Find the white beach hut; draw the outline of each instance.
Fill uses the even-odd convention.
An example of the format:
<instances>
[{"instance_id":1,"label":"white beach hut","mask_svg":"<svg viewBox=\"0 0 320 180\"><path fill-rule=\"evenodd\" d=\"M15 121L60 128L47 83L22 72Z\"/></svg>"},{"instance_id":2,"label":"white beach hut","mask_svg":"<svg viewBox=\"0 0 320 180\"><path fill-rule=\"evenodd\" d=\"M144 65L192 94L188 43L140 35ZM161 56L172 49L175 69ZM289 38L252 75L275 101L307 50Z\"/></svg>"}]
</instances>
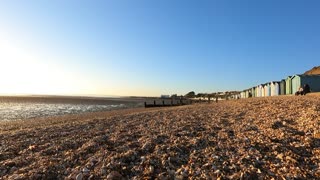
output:
<instances>
[{"instance_id":1,"label":"white beach hut","mask_svg":"<svg viewBox=\"0 0 320 180\"><path fill-rule=\"evenodd\" d=\"M271 89L271 93L270 91L271 96L278 96L280 92L280 82L278 81L274 81L270 83Z\"/></svg>"},{"instance_id":2,"label":"white beach hut","mask_svg":"<svg viewBox=\"0 0 320 180\"><path fill-rule=\"evenodd\" d=\"M256 97L260 97L260 86L259 84L256 88Z\"/></svg>"},{"instance_id":3,"label":"white beach hut","mask_svg":"<svg viewBox=\"0 0 320 180\"><path fill-rule=\"evenodd\" d=\"M257 95L255 96L260 97L261 97L261 85L258 85L257 88L256 93L257 91Z\"/></svg>"},{"instance_id":4,"label":"white beach hut","mask_svg":"<svg viewBox=\"0 0 320 180\"><path fill-rule=\"evenodd\" d=\"M261 97L265 97L266 92L265 91L265 85L263 84L261 84Z\"/></svg>"},{"instance_id":5,"label":"white beach hut","mask_svg":"<svg viewBox=\"0 0 320 180\"><path fill-rule=\"evenodd\" d=\"M245 91L242 91L240 94L240 98L246 98L245 95Z\"/></svg>"},{"instance_id":6,"label":"white beach hut","mask_svg":"<svg viewBox=\"0 0 320 180\"><path fill-rule=\"evenodd\" d=\"M259 89L260 93L259 91L259 97L264 97L264 89L263 84L261 84L259 85Z\"/></svg>"},{"instance_id":7,"label":"white beach hut","mask_svg":"<svg viewBox=\"0 0 320 180\"><path fill-rule=\"evenodd\" d=\"M265 98L267 96L271 96L271 83L269 82L270 83L266 83L264 86Z\"/></svg>"}]
</instances>

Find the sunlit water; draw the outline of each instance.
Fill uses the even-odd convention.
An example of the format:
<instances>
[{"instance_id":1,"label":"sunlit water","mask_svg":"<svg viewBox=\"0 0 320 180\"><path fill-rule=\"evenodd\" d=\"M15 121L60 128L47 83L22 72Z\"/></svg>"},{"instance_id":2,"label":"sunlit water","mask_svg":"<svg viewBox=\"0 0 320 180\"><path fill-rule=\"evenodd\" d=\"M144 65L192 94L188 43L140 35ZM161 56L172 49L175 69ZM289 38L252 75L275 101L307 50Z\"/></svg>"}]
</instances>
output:
<instances>
[{"instance_id":1,"label":"sunlit water","mask_svg":"<svg viewBox=\"0 0 320 180\"><path fill-rule=\"evenodd\" d=\"M133 107L132 104L116 104L112 105L108 104L107 105L79 104L75 104L53 103L41 103L25 102L21 103L15 102L9 102L3 103L5 102L0 102L0 121L6 121L15 120L28 119L40 117L52 116L70 114L76 114L88 112L94 112L112 110L117 109L121 109ZM135 106L139 106L137 103Z\"/></svg>"}]
</instances>

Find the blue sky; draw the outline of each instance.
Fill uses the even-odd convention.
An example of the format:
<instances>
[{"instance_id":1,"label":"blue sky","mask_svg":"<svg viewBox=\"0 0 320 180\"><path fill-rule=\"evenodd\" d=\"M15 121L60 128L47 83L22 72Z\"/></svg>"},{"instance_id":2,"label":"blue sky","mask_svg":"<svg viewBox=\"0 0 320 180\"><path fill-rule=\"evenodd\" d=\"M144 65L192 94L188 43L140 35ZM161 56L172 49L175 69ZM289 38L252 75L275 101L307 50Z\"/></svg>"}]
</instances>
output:
<instances>
[{"instance_id":1,"label":"blue sky","mask_svg":"<svg viewBox=\"0 0 320 180\"><path fill-rule=\"evenodd\" d=\"M10 0L0 2L0 67L5 70L0 71L0 79L1 83L0 94L55 94L78 95L144 95L151 96L163 94L185 94L190 91L207 92L234 90L242 90L265 82L282 79L289 75L302 73L319 64L320 33L320 3L316 1L257 1L253 0L177 1L118 0L98 1L39 1Z\"/></svg>"}]
</instances>

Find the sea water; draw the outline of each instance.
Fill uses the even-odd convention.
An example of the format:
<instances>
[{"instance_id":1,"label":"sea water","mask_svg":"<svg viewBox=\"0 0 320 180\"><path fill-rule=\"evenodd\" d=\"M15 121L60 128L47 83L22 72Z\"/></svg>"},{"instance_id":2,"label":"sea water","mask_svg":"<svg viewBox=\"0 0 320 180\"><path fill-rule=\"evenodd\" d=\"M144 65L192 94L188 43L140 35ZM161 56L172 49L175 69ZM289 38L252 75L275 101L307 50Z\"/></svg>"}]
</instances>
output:
<instances>
[{"instance_id":1,"label":"sea water","mask_svg":"<svg viewBox=\"0 0 320 180\"><path fill-rule=\"evenodd\" d=\"M27 119L42 117L61 115L70 114L76 114L88 112L92 112L105 111L119 109L129 108L135 106L139 106L139 104L134 104L136 105L123 103L112 104L108 103L109 104L85 104L63 103L48 103L40 102L42 103L36 102L0 102L0 121L22 120Z\"/></svg>"}]
</instances>

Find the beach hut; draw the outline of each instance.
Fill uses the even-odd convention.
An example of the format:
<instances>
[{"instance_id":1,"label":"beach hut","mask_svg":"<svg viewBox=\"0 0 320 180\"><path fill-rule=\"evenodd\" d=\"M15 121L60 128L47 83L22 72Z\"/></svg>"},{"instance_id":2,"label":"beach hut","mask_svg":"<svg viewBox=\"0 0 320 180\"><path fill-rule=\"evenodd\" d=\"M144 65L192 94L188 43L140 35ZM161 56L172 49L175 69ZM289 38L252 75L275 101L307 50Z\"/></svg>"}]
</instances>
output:
<instances>
[{"instance_id":1,"label":"beach hut","mask_svg":"<svg viewBox=\"0 0 320 180\"><path fill-rule=\"evenodd\" d=\"M262 84L261 87L261 97L265 97L265 84Z\"/></svg>"},{"instance_id":2,"label":"beach hut","mask_svg":"<svg viewBox=\"0 0 320 180\"><path fill-rule=\"evenodd\" d=\"M292 94L292 76L288 76L285 81L286 81L286 94L289 95L287 94Z\"/></svg>"},{"instance_id":3,"label":"beach hut","mask_svg":"<svg viewBox=\"0 0 320 180\"><path fill-rule=\"evenodd\" d=\"M252 96L252 88L250 88L245 90L244 89L244 93L245 95L244 94L245 98L253 97Z\"/></svg>"},{"instance_id":4,"label":"beach hut","mask_svg":"<svg viewBox=\"0 0 320 180\"><path fill-rule=\"evenodd\" d=\"M260 93L261 91L260 86L259 84L256 88L256 97L260 97Z\"/></svg>"},{"instance_id":5,"label":"beach hut","mask_svg":"<svg viewBox=\"0 0 320 180\"><path fill-rule=\"evenodd\" d=\"M259 84L257 87L257 97L263 97L263 96L262 93L263 95L262 91L264 90L262 84Z\"/></svg>"},{"instance_id":6,"label":"beach hut","mask_svg":"<svg viewBox=\"0 0 320 180\"><path fill-rule=\"evenodd\" d=\"M257 86L253 87L255 88L254 95L254 97L258 97L258 93L257 90L258 92L258 87Z\"/></svg>"},{"instance_id":7,"label":"beach hut","mask_svg":"<svg viewBox=\"0 0 320 180\"><path fill-rule=\"evenodd\" d=\"M242 98L245 98L245 91L242 91L240 94L241 99Z\"/></svg>"},{"instance_id":8,"label":"beach hut","mask_svg":"<svg viewBox=\"0 0 320 180\"><path fill-rule=\"evenodd\" d=\"M245 90L245 97L248 98L249 96L249 89Z\"/></svg>"},{"instance_id":9,"label":"beach hut","mask_svg":"<svg viewBox=\"0 0 320 180\"><path fill-rule=\"evenodd\" d=\"M236 92L234 93L230 96L232 99L237 99L241 98L241 94L238 92Z\"/></svg>"},{"instance_id":10,"label":"beach hut","mask_svg":"<svg viewBox=\"0 0 320 180\"><path fill-rule=\"evenodd\" d=\"M266 82L263 86L264 88L263 87L264 91L264 96L265 98L268 94L268 90Z\"/></svg>"},{"instance_id":11,"label":"beach hut","mask_svg":"<svg viewBox=\"0 0 320 180\"><path fill-rule=\"evenodd\" d=\"M311 92L320 92L320 75L296 75L292 77L292 91L293 95L298 90L300 86L302 87L306 84L308 84L310 86Z\"/></svg>"},{"instance_id":12,"label":"beach hut","mask_svg":"<svg viewBox=\"0 0 320 180\"><path fill-rule=\"evenodd\" d=\"M262 97L262 86L263 85L259 84L258 89L258 97Z\"/></svg>"},{"instance_id":13,"label":"beach hut","mask_svg":"<svg viewBox=\"0 0 320 180\"><path fill-rule=\"evenodd\" d=\"M257 89L257 93L258 91L257 96L258 97L263 97L262 93L263 89L263 88L262 84L260 84Z\"/></svg>"},{"instance_id":14,"label":"beach hut","mask_svg":"<svg viewBox=\"0 0 320 180\"><path fill-rule=\"evenodd\" d=\"M271 83L269 82L270 83L266 83L264 87L265 95L266 96L271 96Z\"/></svg>"},{"instance_id":15,"label":"beach hut","mask_svg":"<svg viewBox=\"0 0 320 180\"><path fill-rule=\"evenodd\" d=\"M270 83L270 96L275 96L274 89L274 83L272 80Z\"/></svg>"},{"instance_id":16,"label":"beach hut","mask_svg":"<svg viewBox=\"0 0 320 180\"><path fill-rule=\"evenodd\" d=\"M280 95L285 95L286 93L286 81L287 80L283 79L280 81Z\"/></svg>"},{"instance_id":17,"label":"beach hut","mask_svg":"<svg viewBox=\"0 0 320 180\"><path fill-rule=\"evenodd\" d=\"M251 97L256 97L256 87L252 87L251 90Z\"/></svg>"},{"instance_id":18,"label":"beach hut","mask_svg":"<svg viewBox=\"0 0 320 180\"><path fill-rule=\"evenodd\" d=\"M258 97L258 86L253 87L255 88L254 95L254 97Z\"/></svg>"},{"instance_id":19,"label":"beach hut","mask_svg":"<svg viewBox=\"0 0 320 180\"><path fill-rule=\"evenodd\" d=\"M270 94L272 95L270 96L278 96L280 92L280 82L278 81L274 81L270 83L271 90Z\"/></svg>"}]
</instances>

